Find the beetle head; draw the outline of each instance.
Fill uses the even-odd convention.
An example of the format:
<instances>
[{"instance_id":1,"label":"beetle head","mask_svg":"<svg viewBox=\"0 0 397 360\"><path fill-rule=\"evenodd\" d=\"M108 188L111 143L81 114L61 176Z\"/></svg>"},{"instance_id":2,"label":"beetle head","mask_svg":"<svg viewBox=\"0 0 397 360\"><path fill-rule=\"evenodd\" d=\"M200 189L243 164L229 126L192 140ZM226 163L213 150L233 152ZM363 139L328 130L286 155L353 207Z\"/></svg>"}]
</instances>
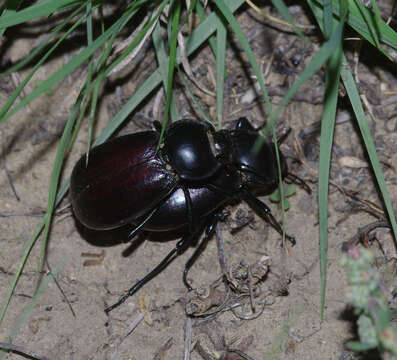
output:
<instances>
[{"instance_id":1,"label":"beetle head","mask_svg":"<svg viewBox=\"0 0 397 360\"><path fill-rule=\"evenodd\" d=\"M233 131L231 135L234 156L234 163L243 175L243 179L246 186L253 191L269 194L276 190L279 181L277 161L274 144L263 141L258 151L254 151L254 146L259 136L256 131L243 129ZM282 179L286 176L288 172L287 164L280 150L279 153Z\"/></svg>"}]
</instances>

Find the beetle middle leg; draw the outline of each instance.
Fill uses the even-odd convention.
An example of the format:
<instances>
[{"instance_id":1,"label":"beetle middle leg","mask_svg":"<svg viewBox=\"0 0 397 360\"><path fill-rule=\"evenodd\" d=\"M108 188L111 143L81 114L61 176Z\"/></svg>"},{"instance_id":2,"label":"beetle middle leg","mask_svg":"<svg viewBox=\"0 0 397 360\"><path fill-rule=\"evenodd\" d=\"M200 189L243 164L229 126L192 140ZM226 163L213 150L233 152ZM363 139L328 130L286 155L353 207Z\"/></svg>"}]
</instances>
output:
<instances>
[{"instance_id":1,"label":"beetle middle leg","mask_svg":"<svg viewBox=\"0 0 397 360\"><path fill-rule=\"evenodd\" d=\"M212 237L215 231L217 223L224 220L224 219L231 214L228 212L218 212L211 215L205 231L205 235L199 244L196 248L194 252L185 265L183 275L183 281L189 292L193 289L187 280L188 272L204 248L209 239Z\"/></svg>"}]
</instances>

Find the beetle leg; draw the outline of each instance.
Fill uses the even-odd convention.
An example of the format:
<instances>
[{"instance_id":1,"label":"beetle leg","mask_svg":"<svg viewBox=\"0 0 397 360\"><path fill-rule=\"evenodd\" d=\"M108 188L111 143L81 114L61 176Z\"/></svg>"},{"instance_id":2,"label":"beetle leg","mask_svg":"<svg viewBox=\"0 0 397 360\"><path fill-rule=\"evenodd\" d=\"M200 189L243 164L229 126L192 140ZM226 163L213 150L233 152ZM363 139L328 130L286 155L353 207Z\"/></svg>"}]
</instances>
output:
<instances>
[{"instance_id":1,"label":"beetle leg","mask_svg":"<svg viewBox=\"0 0 397 360\"><path fill-rule=\"evenodd\" d=\"M185 185L181 185L181 189L183 190L185 198L186 206L187 217L189 225L189 232L192 234L196 232L198 228L197 219L197 215L196 217L193 213L193 207L191 198L190 193L188 189Z\"/></svg>"},{"instance_id":2,"label":"beetle leg","mask_svg":"<svg viewBox=\"0 0 397 360\"><path fill-rule=\"evenodd\" d=\"M207 243L214 233L216 228L217 221L223 221L231 213L227 212L220 212L214 214L210 216L210 219L205 231L205 234L202 240L197 247L192 255L188 260L185 266L183 274L183 281L189 292L193 289L187 280L188 271L194 263L203 250Z\"/></svg>"},{"instance_id":3,"label":"beetle leg","mask_svg":"<svg viewBox=\"0 0 397 360\"><path fill-rule=\"evenodd\" d=\"M272 226L274 227L277 232L281 235L283 235L283 231L280 224L279 223L273 216L269 207L264 203L258 199L247 190L245 188L242 193L243 195L244 200L249 204L253 204L254 206L255 207L259 209L264 216L265 220ZM285 236L288 241L293 245L297 244L295 238L290 236L286 234Z\"/></svg>"},{"instance_id":4,"label":"beetle leg","mask_svg":"<svg viewBox=\"0 0 397 360\"><path fill-rule=\"evenodd\" d=\"M148 212L145 216L141 221L130 233L128 236L127 241L131 240L141 229L153 216L157 211L172 195L176 190L176 189L177 188L173 187L164 198L157 203L153 209Z\"/></svg>"},{"instance_id":5,"label":"beetle leg","mask_svg":"<svg viewBox=\"0 0 397 360\"><path fill-rule=\"evenodd\" d=\"M185 236L180 240L179 240L174 249L172 249L164 259L148 274L144 278L140 280L133 286L129 289L128 293L121 297L118 302L106 308L104 311L108 313L125 302L127 299L129 297L136 293L140 288L148 282L162 271L173 261L175 257L179 255L185 251L192 237L190 233L189 236Z\"/></svg>"}]
</instances>

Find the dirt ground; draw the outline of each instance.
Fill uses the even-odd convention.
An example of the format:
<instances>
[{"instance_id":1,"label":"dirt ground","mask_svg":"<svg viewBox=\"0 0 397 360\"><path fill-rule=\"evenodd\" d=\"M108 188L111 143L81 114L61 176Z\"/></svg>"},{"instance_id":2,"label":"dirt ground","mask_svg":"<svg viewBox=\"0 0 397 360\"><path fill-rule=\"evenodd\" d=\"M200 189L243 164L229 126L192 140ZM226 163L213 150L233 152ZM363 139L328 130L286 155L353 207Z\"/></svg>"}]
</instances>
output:
<instances>
[{"instance_id":1,"label":"dirt ground","mask_svg":"<svg viewBox=\"0 0 397 360\"><path fill-rule=\"evenodd\" d=\"M125 291L154 267L176 243L176 235L143 236L123 245L127 230L100 232L89 231L76 223L70 208L57 215L52 228L47 258L58 282L51 281L27 317L21 321L21 314L29 304L37 285L36 271L40 250L39 242L31 253L0 329L0 342L7 342L9 334L14 334L13 343L49 359L183 359L186 333L191 330L191 360L219 359L226 348L242 351L253 359L377 359L377 354L353 354L346 349L345 342L357 338L354 315L345 301L346 274L339 264L342 244L357 234L358 229L376 220L360 200L368 200L382 207L355 123L355 119L341 89L332 161L329 217L328 278L324 321L320 322L320 286L317 190L318 146L324 84L324 74L321 70L300 91L276 125L281 132L290 126L291 133L281 148L288 160L292 172L305 179L313 191L311 195L299 187L290 199L291 207L286 214L286 231L298 240L295 247L281 248L279 235L244 203L227 206L231 214L219 227L228 269L234 264L255 264L267 255L270 260L270 273L258 286L258 297L254 298L256 313L252 314L248 296L233 301L241 306L206 317L187 317L185 311L188 295L182 281L183 266L194 249L190 248L123 305L107 315L102 310L118 300ZM34 102L0 126L0 249L0 303L3 304L25 248L46 207L49 182L58 141L87 69L83 65L49 93ZM321 37L316 30L304 30L313 44L305 43L282 25L263 19L248 7L239 13L238 18L264 71L273 104L277 104L318 47ZM367 100L374 117L368 119L387 181L391 199L396 199L397 144L395 95L397 87L396 68L373 49L364 44L356 71L361 93ZM233 38L226 58L228 75L225 92L225 127L231 127L239 117L245 116L258 126L265 122L264 107L252 94L251 72L241 63L246 58ZM110 79L101 98L95 132L99 132L156 66L153 50L148 45L127 69ZM48 33L41 23L17 28L2 45L3 58L14 63L31 51ZM190 271L189 278L195 288L207 287L217 281L221 275L216 242L213 238ZM79 50L85 36L79 31L70 38L64 48L42 67L26 89L26 94ZM214 89L215 60L207 46L192 58L191 65L199 82L209 89ZM134 113L118 135L148 129L156 112L153 107L157 93ZM393 268L395 252L390 234L381 228L376 234L383 247L384 253L375 244L372 248L378 258L380 268ZM70 176L73 165L85 150L88 125L86 121L63 172L63 180ZM14 76L0 79L0 105L4 104L11 92L30 70L24 69ZM176 91L176 103L182 117L198 117L179 85ZM215 98L193 88L206 110L214 118ZM290 10L298 24L310 25L306 10L294 5ZM354 43L346 41L346 53L352 66ZM270 206L276 218L281 219L280 207L261 197ZM212 296L223 299L226 292L221 282ZM241 353L229 351L226 359L245 359ZM20 354L6 354L5 359L21 359ZM70 204L67 197L61 207ZM128 327L137 323L132 333Z\"/></svg>"}]
</instances>

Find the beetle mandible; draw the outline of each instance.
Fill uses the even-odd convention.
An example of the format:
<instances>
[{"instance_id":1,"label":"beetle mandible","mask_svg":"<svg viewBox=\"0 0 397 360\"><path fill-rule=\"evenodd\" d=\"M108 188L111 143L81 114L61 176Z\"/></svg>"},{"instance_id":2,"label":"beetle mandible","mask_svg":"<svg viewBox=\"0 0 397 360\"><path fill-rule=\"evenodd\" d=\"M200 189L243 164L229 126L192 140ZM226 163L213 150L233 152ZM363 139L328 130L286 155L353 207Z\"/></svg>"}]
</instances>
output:
<instances>
[{"instance_id":1,"label":"beetle mandible","mask_svg":"<svg viewBox=\"0 0 397 360\"><path fill-rule=\"evenodd\" d=\"M115 138L91 150L88 165L84 156L77 162L73 170L71 180L71 200L75 215L80 222L89 228L100 230L112 229L128 224L136 225L128 238L131 238L141 230L154 231L167 231L186 227L186 233L161 262L152 271L139 281L115 304L105 309L107 313L121 304L161 271L177 256L183 252L202 229L206 227L205 235L184 268L183 280L188 289L192 289L187 280L187 273L206 242L214 234L216 223L227 215L221 211L226 203L233 199L243 200L253 207L282 235L282 228L272 215L270 210L263 202L256 198L255 194L270 195L278 186L279 181L274 145L265 141L255 154L252 149L259 135L257 131L246 118L239 118L234 130L224 130L216 131L210 123L198 120L184 119L175 122L166 129L163 140L158 149L161 126L159 122L153 122L156 130L140 132ZM297 181L301 179L289 173L286 162L281 152L279 152L282 178ZM295 245L295 239L287 235L289 241Z\"/></svg>"}]
</instances>

